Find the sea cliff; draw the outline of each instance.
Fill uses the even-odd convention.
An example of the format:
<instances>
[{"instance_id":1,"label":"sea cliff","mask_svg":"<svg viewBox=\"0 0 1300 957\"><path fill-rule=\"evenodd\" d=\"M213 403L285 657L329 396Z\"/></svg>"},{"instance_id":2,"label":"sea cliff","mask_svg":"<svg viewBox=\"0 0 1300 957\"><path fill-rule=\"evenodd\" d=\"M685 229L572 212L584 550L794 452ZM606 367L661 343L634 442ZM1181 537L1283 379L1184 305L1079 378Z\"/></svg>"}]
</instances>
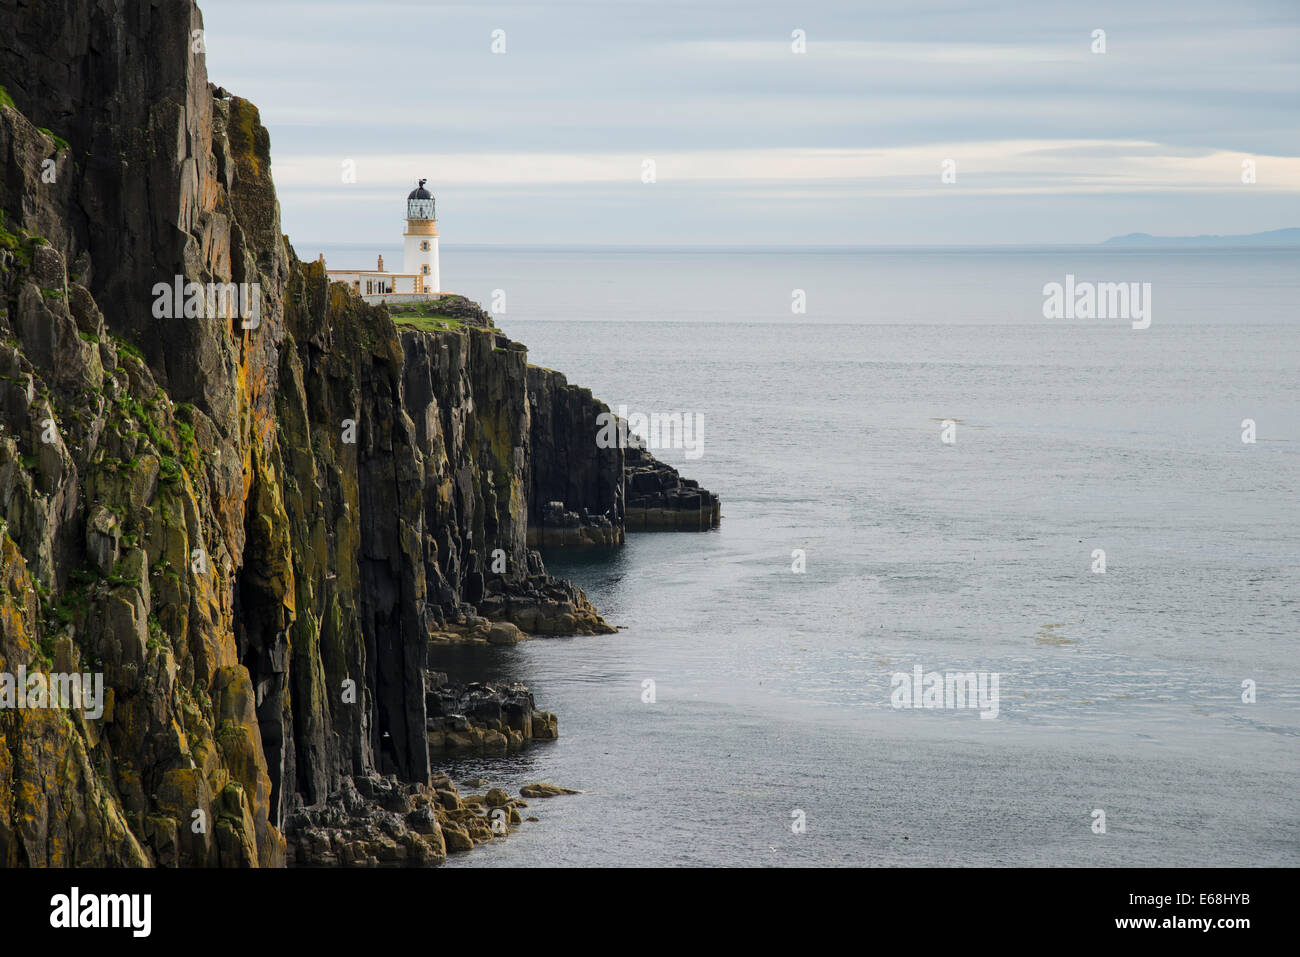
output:
<instances>
[{"instance_id":1,"label":"sea cliff","mask_svg":"<svg viewBox=\"0 0 1300 957\"><path fill-rule=\"evenodd\" d=\"M0 866L277 866L291 864L428 864L518 827L522 798L461 796L434 764L444 748L462 746L494 753L556 736L556 717L535 709L527 688L450 687L437 671L436 648L448 641L514 642L530 635L612 633L578 587L547 574L535 544L622 540L626 528L716 525L718 502L639 450L598 449L587 424L604 406L557 373L536 369L473 303L448 304L462 320L441 329L413 328L326 278L321 263L300 262L280 228L268 135L253 104L208 83L201 45L202 15L190 0L135 5L111 0L60 0L35 6L0 0L0 522L0 673L103 674L102 714L69 707L0 707ZM177 282L257 288L258 312L159 316L157 285Z\"/></svg>"}]
</instances>

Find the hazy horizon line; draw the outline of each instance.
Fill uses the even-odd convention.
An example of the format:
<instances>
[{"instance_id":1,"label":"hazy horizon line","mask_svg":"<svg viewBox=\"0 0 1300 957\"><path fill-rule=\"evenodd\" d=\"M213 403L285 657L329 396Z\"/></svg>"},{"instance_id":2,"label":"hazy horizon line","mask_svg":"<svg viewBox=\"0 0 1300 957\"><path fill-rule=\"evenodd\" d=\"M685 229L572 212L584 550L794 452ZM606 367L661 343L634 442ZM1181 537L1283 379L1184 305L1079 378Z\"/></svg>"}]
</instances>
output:
<instances>
[{"instance_id":1,"label":"hazy horizon line","mask_svg":"<svg viewBox=\"0 0 1300 957\"><path fill-rule=\"evenodd\" d=\"M882 250L1041 249L1082 248L1104 247L1111 250L1147 250L1161 248L1187 250L1224 249L1279 249L1296 248L1300 244L1266 243L1251 245L1238 242L1215 245L1211 241L1189 246L1185 240L1202 238L1199 234L1182 237L1154 237L1152 242L1130 245L1111 244L1110 239L1133 234L1121 234L1104 240L1085 242L953 243L894 244L882 243L844 244L649 243L593 242L565 243L440 243L442 249L493 249L610 250L771 251L798 250L839 251ZM370 246L401 249L403 244L391 240L338 242L302 241L289 239L290 245L326 249L353 249ZM1255 235L1249 234L1222 234L1223 239ZM1172 240L1168 245L1162 246L1159 240Z\"/></svg>"}]
</instances>

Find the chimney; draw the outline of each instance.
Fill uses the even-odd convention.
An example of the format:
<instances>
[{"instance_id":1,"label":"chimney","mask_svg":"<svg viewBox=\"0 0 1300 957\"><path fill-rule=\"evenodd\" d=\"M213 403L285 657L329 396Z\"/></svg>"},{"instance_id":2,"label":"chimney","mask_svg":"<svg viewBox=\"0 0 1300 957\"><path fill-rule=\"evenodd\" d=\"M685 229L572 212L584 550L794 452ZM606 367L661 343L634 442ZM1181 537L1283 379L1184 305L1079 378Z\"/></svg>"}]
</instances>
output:
<instances>
[{"instance_id":1,"label":"chimney","mask_svg":"<svg viewBox=\"0 0 1300 957\"><path fill-rule=\"evenodd\" d=\"M382 254L378 255L378 264L377 269L380 273L384 271L384 266Z\"/></svg>"}]
</instances>

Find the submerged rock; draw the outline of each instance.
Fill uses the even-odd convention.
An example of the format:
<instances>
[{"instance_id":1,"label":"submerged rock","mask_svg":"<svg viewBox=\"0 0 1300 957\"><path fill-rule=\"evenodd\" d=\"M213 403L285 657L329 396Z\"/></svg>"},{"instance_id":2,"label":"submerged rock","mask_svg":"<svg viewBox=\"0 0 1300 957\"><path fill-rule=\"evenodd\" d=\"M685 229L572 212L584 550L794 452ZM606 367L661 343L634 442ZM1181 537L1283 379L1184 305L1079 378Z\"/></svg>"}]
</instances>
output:
<instances>
[{"instance_id":1,"label":"submerged rock","mask_svg":"<svg viewBox=\"0 0 1300 957\"><path fill-rule=\"evenodd\" d=\"M491 626L487 639L490 644L500 644L509 645L518 643L526 637L517 626L507 622L500 622Z\"/></svg>"},{"instance_id":2,"label":"submerged rock","mask_svg":"<svg viewBox=\"0 0 1300 957\"><path fill-rule=\"evenodd\" d=\"M520 793L524 798L550 798L558 796L577 794L582 792L575 790L545 783L535 783L522 787Z\"/></svg>"}]
</instances>

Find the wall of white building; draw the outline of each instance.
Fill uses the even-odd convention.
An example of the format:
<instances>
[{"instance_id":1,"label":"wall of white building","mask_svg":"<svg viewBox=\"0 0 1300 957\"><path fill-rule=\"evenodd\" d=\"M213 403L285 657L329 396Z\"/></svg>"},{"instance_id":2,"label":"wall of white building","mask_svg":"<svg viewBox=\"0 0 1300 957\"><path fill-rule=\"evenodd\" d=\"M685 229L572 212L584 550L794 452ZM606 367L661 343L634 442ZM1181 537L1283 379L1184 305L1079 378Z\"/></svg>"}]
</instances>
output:
<instances>
[{"instance_id":1,"label":"wall of white building","mask_svg":"<svg viewBox=\"0 0 1300 957\"><path fill-rule=\"evenodd\" d=\"M408 232L404 237L404 272L423 275L426 290L432 292L441 291L439 268L438 235L412 234Z\"/></svg>"},{"instance_id":2,"label":"wall of white building","mask_svg":"<svg viewBox=\"0 0 1300 957\"><path fill-rule=\"evenodd\" d=\"M376 295L387 293L402 294L414 294L423 287L418 276L412 275L372 271L327 270L327 276L331 282L344 282L352 286L361 296Z\"/></svg>"}]
</instances>

